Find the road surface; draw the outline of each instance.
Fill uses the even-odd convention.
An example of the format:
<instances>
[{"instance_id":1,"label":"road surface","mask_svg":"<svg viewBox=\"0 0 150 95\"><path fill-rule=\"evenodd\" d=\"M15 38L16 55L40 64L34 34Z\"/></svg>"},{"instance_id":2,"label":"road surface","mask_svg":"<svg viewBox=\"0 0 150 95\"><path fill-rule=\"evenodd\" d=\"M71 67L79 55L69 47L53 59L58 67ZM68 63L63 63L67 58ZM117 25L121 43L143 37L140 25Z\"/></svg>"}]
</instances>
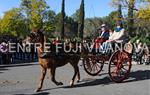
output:
<instances>
[{"instance_id":1,"label":"road surface","mask_svg":"<svg viewBox=\"0 0 150 95\"><path fill-rule=\"evenodd\" d=\"M150 95L150 66L142 65L133 65L132 68L129 79L122 83L115 83L111 81L110 80L108 74L107 75L108 70L108 66L106 63L103 70L99 76L94 77L87 75L82 66L80 66L81 80L79 83L75 83L75 86L71 88L69 85L69 83L73 75L73 70L70 64L69 64L57 69L56 74L56 80L61 81L65 84L62 86L57 86L51 82L50 78L49 77L49 72L47 73L46 78L44 82L44 85L41 92L35 93L34 91L37 86L38 80L39 80L40 70L40 66L36 63L26 63L24 64L20 64L6 65L0 66L0 95ZM81 64L82 63L78 64L81 65Z\"/></svg>"}]
</instances>

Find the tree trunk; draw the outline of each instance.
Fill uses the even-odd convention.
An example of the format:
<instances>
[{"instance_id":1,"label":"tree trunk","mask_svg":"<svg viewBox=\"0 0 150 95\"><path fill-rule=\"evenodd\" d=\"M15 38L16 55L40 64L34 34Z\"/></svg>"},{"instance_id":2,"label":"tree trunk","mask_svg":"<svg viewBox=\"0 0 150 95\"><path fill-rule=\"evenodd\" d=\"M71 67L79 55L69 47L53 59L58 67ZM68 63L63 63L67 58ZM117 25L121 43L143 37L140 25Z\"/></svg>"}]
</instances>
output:
<instances>
[{"instance_id":1,"label":"tree trunk","mask_svg":"<svg viewBox=\"0 0 150 95\"><path fill-rule=\"evenodd\" d=\"M64 27L65 19L65 0L62 0L62 4L61 15L61 39L64 39L65 33L64 34L65 30L64 28L65 26Z\"/></svg>"},{"instance_id":2,"label":"tree trunk","mask_svg":"<svg viewBox=\"0 0 150 95\"><path fill-rule=\"evenodd\" d=\"M133 30L134 29L134 25L133 12L135 1L136 0L129 0L128 14L128 30L129 34L131 37L135 36L135 34Z\"/></svg>"}]
</instances>

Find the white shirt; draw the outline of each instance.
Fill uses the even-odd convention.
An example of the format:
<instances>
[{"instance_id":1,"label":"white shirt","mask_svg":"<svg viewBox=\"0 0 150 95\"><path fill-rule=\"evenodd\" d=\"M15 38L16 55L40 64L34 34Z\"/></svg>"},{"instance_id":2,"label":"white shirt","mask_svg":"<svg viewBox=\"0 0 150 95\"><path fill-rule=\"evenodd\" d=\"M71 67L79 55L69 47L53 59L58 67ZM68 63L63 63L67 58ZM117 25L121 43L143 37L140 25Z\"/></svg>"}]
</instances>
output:
<instances>
[{"instance_id":1,"label":"white shirt","mask_svg":"<svg viewBox=\"0 0 150 95\"><path fill-rule=\"evenodd\" d=\"M102 31L101 36L102 37L105 31Z\"/></svg>"},{"instance_id":2,"label":"white shirt","mask_svg":"<svg viewBox=\"0 0 150 95\"><path fill-rule=\"evenodd\" d=\"M122 42L123 40L124 39L120 39L124 34L125 36L125 29L121 29L120 32L118 32L114 31L113 33L109 38L109 40L113 40L114 41L115 40L117 42Z\"/></svg>"}]
</instances>

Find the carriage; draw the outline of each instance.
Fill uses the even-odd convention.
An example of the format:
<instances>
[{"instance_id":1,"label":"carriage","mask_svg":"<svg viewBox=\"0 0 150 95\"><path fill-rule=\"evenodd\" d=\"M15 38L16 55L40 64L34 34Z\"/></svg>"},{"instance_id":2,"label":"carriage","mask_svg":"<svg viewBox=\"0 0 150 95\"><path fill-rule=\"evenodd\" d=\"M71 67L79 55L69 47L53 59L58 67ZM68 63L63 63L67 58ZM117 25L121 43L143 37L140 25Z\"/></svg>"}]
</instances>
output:
<instances>
[{"instance_id":1,"label":"carriage","mask_svg":"<svg viewBox=\"0 0 150 95\"><path fill-rule=\"evenodd\" d=\"M128 76L130 72L132 64L131 61L132 63L131 51L132 50L129 46L128 48L131 49L128 51L127 51L123 49L121 50L119 49L115 51L107 53L106 52L104 53L93 53L93 52L91 53L87 52L89 53L84 53L81 55L81 59L82 59L84 69L86 72L88 74L92 76L96 76L100 74L103 68L104 64L108 64L108 72L110 79L114 82L118 83L122 82L126 79L127 79ZM129 43L128 45L130 45Z\"/></svg>"}]
</instances>

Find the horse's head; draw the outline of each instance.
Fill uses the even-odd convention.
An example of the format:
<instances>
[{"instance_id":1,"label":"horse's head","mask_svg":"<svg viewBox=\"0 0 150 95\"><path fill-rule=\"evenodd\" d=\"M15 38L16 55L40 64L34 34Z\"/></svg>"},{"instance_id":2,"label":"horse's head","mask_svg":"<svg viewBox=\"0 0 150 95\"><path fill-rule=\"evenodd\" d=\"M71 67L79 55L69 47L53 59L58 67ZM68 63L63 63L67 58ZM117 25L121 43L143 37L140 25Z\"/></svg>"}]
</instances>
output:
<instances>
[{"instance_id":1,"label":"horse's head","mask_svg":"<svg viewBox=\"0 0 150 95\"><path fill-rule=\"evenodd\" d=\"M36 32L31 32L24 41L27 43L44 43L44 35L42 31L38 31Z\"/></svg>"}]
</instances>

